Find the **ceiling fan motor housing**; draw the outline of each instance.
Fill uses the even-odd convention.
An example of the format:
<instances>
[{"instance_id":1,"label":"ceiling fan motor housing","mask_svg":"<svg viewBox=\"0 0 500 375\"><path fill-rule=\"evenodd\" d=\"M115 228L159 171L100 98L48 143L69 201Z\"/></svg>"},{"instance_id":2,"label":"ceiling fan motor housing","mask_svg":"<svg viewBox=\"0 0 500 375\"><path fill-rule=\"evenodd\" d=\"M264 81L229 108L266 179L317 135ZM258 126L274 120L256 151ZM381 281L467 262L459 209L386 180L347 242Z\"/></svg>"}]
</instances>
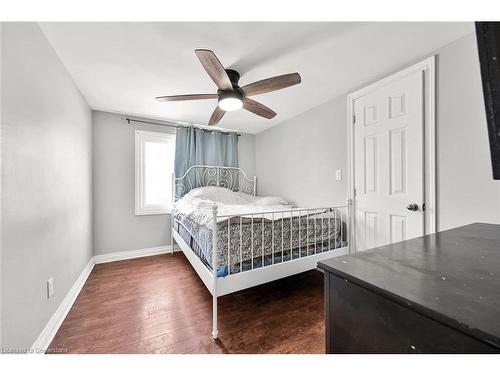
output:
<instances>
[{"instance_id":1,"label":"ceiling fan motor housing","mask_svg":"<svg viewBox=\"0 0 500 375\"><path fill-rule=\"evenodd\" d=\"M226 72L233 86L239 87L238 83L240 78L240 74L236 71L231 69L225 69Z\"/></svg>"},{"instance_id":2,"label":"ceiling fan motor housing","mask_svg":"<svg viewBox=\"0 0 500 375\"><path fill-rule=\"evenodd\" d=\"M226 72L233 86L233 91L218 90L218 94L219 98L218 99L219 103L225 99L237 99L240 101L242 101L244 97L243 92L238 84L239 79L240 75L236 70L227 69Z\"/></svg>"}]
</instances>

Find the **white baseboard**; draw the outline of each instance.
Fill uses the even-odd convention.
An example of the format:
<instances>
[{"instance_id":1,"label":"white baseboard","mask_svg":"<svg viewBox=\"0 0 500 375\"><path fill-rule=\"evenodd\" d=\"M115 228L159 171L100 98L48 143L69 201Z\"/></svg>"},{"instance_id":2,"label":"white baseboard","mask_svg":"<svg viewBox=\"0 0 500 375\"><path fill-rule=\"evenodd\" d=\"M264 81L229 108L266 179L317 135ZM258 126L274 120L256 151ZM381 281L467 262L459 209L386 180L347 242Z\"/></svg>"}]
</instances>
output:
<instances>
[{"instance_id":1,"label":"white baseboard","mask_svg":"<svg viewBox=\"0 0 500 375\"><path fill-rule=\"evenodd\" d=\"M31 348L31 353L44 353L50 344L67 315L90 274L94 266L94 260L91 258L59 306L35 341Z\"/></svg>"},{"instance_id":2,"label":"white baseboard","mask_svg":"<svg viewBox=\"0 0 500 375\"><path fill-rule=\"evenodd\" d=\"M31 353L44 353L55 336L74 303L78 295L82 289L92 270L95 264L110 262L168 253L180 251L180 248L176 245L163 246L136 250L119 252L93 256L83 270L53 315L31 347Z\"/></svg>"},{"instance_id":3,"label":"white baseboard","mask_svg":"<svg viewBox=\"0 0 500 375\"><path fill-rule=\"evenodd\" d=\"M110 262L131 259L162 254L168 253L172 253L172 245L165 245L167 246L162 246L143 249L117 252L99 255L94 255L94 260L95 264L105 263ZM179 247L174 245L173 251L180 251Z\"/></svg>"}]
</instances>

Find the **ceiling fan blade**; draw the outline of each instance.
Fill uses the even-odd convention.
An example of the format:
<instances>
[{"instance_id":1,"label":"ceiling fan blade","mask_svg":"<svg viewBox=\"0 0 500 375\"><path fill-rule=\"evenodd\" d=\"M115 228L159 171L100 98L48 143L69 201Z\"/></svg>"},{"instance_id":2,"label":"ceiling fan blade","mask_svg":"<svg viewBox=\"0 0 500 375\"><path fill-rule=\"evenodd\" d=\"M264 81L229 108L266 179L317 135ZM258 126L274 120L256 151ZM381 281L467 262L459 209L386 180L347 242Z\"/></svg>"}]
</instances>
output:
<instances>
[{"instance_id":1,"label":"ceiling fan blade","mask_svg":"<svg viewBox=\"0 0 500 375\"><path fill-rule=\"evenodd\" d=\"M219 89L226 91L232 91L233 87L231 82L224 68L216 56L211 50L201 49L196 49L195 53L206 71L215 83Z\"/></svg>"},{"instance_id":2,"label":"ceiling fan blade","mask_svg":"<svg viewBox=\"0 0 500 375\"><path fill-rule=\"evenodd\" d=\"M246 96L251 96L265 93L278 90L298 84L301 82L301 76L297 73L284 74L286 75L277 76L258 81L247 85L241 88Z\"/></svg>"},{"instance_id":3,"label":"ceiling fan blade","mask_svg":"<svg viewBox=\"0 0 500 375\"><path fill-rule=\"evenodd\" d=\"M270 119L276 116L276 113L267 107L260 103L246 97L243 101L243 108L253 113L266 118Z\"/></svg>"},{"instance_id":4,"label":"ceiling fan blade","mask_svg":"<svg viewBox=\"0 0 500 375\"><path fill-rule=\"evenodd\" d=\"M216 125L221 119L224 116L225 112L224 110L223 110L217 105L209 120L208 125Z\"/></svg>"},{"instance_id":5,"label":"ceiling fan blade","mask_svg":"<svg viewBox=\"0 0 500 375\"><path fill-rule=\"evenodd\" d=\"M209 99L214 99L218 98L218 94L189 94L185 95L181 95L163 96L156 97L157 100L161 102L176 101L196 100Z\"/></svg>"}]
</instances>

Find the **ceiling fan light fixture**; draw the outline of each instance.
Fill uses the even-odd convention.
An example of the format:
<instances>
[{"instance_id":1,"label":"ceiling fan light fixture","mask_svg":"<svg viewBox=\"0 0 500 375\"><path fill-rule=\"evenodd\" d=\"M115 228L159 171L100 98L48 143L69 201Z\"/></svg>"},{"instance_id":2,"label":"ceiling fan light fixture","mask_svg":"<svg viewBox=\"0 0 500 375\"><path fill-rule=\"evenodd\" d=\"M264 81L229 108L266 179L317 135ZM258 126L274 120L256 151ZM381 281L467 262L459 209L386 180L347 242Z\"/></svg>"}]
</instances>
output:
<instances>
[{"instance_id":1,"label":"ceiling fan light fixture","mask_svg":"<svg viewBox=\"0 0 500 375\"><path fill-rule=\"evenodd\" d=\"M221 109L227 112L235 111L241 109L243 105L242 97L233 92L228 92L226 93L221 93L219 96L218 104Z\"/></svg>"}]
</instances>

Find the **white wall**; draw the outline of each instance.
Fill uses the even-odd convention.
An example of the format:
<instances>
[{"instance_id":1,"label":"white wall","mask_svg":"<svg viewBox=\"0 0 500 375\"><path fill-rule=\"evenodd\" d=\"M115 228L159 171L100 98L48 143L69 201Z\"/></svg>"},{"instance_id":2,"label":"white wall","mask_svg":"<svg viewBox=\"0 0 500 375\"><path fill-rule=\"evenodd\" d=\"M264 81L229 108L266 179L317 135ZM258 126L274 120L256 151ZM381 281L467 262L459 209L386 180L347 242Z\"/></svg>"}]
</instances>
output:
<instances>
[{"instance_id":1,"label":"white wall","mask_svg":"<svg viewBox=\"0 0 500 375\"><path fill-rule=\"evenodd\" d=\"M93 197L93 210L94 214L93 227L94 235L93 246L95 255L161 246L170 245L170 215L146 215L136 216L134 212L134 162L134 131L138 129L173 133L174 129L168 127L134 123L129 125L123 120L124 116L105 112L93 111L93 162L94 170ZM255 173L254 140L254 135L242 135L239 139L239 153L240 165L252 175Z\"/></svg>"},{"instance_id":2,"label":"white wall","mask_svg":"<svg viewBox=\"0 0 500 375\"><path fill-rule=\"evenodd\" d=\"M438 227L442 230L474 222L500 223L500 181L492 180L492 172L480 71L475 33L442 48L439 52L437 62L437 165Z\"/></svg>"},{"instance_id":3,"label":"white wall","mask_svg":"<svg viewBox=\"0 0 500 375\"><path fill-rule=\"evenodd\" d=\"M478 221L500 223L500 181L492 180L491 166L481 82L475 35L471 34L437 50L437 167L438 221L438 229L442 230ZM346 95L342 95L303 114L261 133L256 136L256 166L260 194L281 195L301 206L311 206L344 203L347 196L346 173L347 164L346 105ZM343 182L336 181L334 171L341 168L343 172ZM352 92L359 88L353 87Z\"/></svg>"},{"instance_id":4,"label":"white wall","mask_svg":"<svg viewBox=\"0 0 500 375\"><path fill-rule=\"evenodd\" d=\"M91 112L82 96L36 23L4 23L2 29L2 118L1 156L2 160L2 273L2 347L7 348L29 348L37 337L92 256L91 209ZM46 297L46 281L53 276L56 284L54 294L49 301Z\"/></svg>"}]
</instances>

